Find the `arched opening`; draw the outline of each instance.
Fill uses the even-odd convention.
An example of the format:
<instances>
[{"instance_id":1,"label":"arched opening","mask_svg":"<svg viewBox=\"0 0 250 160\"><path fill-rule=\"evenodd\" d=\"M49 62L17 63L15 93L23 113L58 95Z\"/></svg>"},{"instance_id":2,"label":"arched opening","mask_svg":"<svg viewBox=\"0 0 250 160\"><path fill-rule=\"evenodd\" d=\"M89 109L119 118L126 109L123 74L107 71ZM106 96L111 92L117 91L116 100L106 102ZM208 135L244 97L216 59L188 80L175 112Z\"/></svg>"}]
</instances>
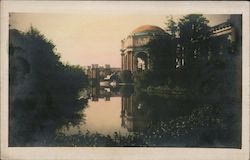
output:
<instances>
[{"instance_id":1,"label":"arched opening","mask_svg":"<svg viewBox=\"0 0 250 160\"><path fill-rule=\"evenodd\" d=\"M144 52L138 52L140 53L136 54L136 65L138 70L143 70L148 69L148 55Z\"/></svg>"}]
</instances>

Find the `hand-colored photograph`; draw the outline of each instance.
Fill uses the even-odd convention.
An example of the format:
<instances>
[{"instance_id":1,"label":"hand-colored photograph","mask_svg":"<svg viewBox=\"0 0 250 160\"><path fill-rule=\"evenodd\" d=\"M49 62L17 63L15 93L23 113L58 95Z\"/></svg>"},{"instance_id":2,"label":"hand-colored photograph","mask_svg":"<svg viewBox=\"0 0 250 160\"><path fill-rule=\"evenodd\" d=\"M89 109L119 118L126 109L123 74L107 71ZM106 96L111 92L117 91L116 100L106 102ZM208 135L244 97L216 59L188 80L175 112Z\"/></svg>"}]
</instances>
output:
<instances>
[{"instance_id":1,"label":"hand-colored photograph","mask_svg":"<svg viewBox=\"0 0 250 160\"><path fill-rule=\"evenodd\" d=\"M201 14L197 13L177 15L165 14L138 14L134 15L124 14L51 13L24 13L14 12L9 14L9 122L8 143L9 147L190 147L213 148L235 148L240 149L242 145L242 50L242 14Z\"/></svg>"}]
</instances>

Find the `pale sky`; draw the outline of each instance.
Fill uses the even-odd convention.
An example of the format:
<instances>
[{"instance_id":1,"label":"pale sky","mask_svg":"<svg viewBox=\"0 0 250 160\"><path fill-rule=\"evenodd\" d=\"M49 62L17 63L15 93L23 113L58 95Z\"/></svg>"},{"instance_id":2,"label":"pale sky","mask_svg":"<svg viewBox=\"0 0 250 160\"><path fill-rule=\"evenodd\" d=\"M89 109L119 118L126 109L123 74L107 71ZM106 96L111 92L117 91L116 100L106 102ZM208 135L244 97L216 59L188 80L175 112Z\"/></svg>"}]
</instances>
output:
<instances>
[{"instance_id":1,"label":"pale sky","mask_svg":"<svg viewBox=\"0 0 250 160\"><path fill-rule=\"evenodd\" d=\"M131 33L136 28L142 25L155 25L164 28L167 15L159 15L155 14L151 15L144 14L140 15L130 14L123 15L105 14L74 14L42 13L11 13L10 22L11 27L23 31L27 31L31 25L37 29L56 45L57 52L61 54L61 60L70 64L85 66L93 64L98 64L100 65L109 64L113 67L120 67L121 59L120 54L121 40ZM209 21L209 25L212 26L225 21L230 17L227 15L205 15ZM178 20L181 16L174 16L174 19Z\"/></svg>"}]
</instances>

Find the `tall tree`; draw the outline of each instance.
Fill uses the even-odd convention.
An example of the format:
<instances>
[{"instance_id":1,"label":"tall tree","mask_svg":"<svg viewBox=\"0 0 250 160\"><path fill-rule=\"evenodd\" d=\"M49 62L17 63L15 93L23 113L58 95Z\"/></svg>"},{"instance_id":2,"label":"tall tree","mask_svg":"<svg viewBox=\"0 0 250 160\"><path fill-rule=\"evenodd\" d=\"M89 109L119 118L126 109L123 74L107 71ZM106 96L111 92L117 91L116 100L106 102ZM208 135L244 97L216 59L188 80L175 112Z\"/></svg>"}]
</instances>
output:
<instances>
[{"instance_id":1,"label":"tall tree","mask_svg":"<svg viewBox=\"0 0 250 160\"><path fill-rule=\"evenodd\" d=\"M178 24L179 29L180 43L183 49L183 51L185 55L185 64L187 68L192 68L197 67L201 67L199 66L204 57L207 57L208 49L209 30L210 28L208 25L208 21L203 15L199 14L191 14L186 16L185 16L181 19L180 20Z\"/></svg>"},{"instance_id":2,"label":"tall tree","mask_svg":"<svg viewBox=\"0 0 250 160\"><path fill-rule=\"evenodd\" d=\"M9 86L10 90L9 95L9 146L27 146L35 144L37 145L41 145L45 143L51 143L56 130L70 123L74 125L79 124L80 121L83 115L80 111L86 106L87 100L83 99L79 99L79 92L83 89L87 87L87 77L84 73L83 69L79 66L72 66L64 64L60 61L60 56L55 51L55 45L50 41L35 28L31 27L28 32L23 32L13 29L9 30L9 52Z\"/></svg>"},{"instance_id":3,"label":"tall tree","mask_svg":"<svg viewBox=\"0 0 250 160\"><path fill-rule=\"evenodd\" d=\"M178 27L176 22L174 21L172 16L168 17L167 18L167 22L165 22L166 27L165 31L166 29L166 32L170 34L173 39L176 38L177 33L178 31Z\"/></svg>"},{"instance_id":4,"label":"tall tree","mask_svg":"<svg viewBox=\"0 0 250 160\"><path fill-rule=\"evenodd\" d=\"M175 49L174 42L170 37L166 37L166 38L155 39L148 44L149 48L150 63L151 69L155 76L154 76L157 80L158 81L164 81L172 76L175 69L176 64L175 63Z\"/></svg>"}]
</instances>

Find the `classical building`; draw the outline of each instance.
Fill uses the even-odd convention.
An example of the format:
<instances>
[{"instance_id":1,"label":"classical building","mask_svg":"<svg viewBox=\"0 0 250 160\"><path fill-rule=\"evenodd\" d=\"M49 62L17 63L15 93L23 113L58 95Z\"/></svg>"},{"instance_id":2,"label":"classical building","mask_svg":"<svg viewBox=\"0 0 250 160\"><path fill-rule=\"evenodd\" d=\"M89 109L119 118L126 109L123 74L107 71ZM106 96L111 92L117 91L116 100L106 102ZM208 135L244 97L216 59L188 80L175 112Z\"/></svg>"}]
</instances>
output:
<instances>
[{"instance_id":1,"label":"classical building","mask_svg":"<svg viewBox=\"0 0 250 160\"><path fill-rule=\"evenodd\" d=\"M149 61L150 61L149 56L149 49L147 45L151 40L159 38L163 38L168 37L168 35L164 30L159 27L151 25L143 25L133 30L131 34L121 41L122 46L121 47L121 62L122 70L127 70L131 71L144 70L150 68Z\"/></svg>"},{"instance_id":2,"label":"classical building","mask_svg":"<svg viewBox=\"0 0 250 160\"><path fill-rule=\"evenodd\" d=\"M227 59L232 57L231 56L235 54L241 55L241 26L241 15L231 15L229 19L228 20L224 22L211 27L209 32L210 36L210 43L208 44L208 48L209 48L207 53L203 53L203 59L204 64L208 61L214 58L222 57ZM177 45L176 60L177 68L186 65L187 61L183 48L178 44L179 38L177 38ZM199 54L200 50L195 50L193 51L198 53L196 54ZM235 57L232 58L235 59ZM197 42L192 42L195 43Z\"/></svg>"},{"instance_id":3,"label":"classical building","mask_svg":"<svg viewBox=\"0 0 250 160\"><path fill-rule=\"evenodd\" d=\"M159 38L165 38L169 37L169 34L159 27L151 25L144 25L137 28L130 33L126 38L121 41L121 64L122 70L128 70L133 72L138 70L142 70L149 69L150 67L149 49L147 45L151 40ZM241 41L241 15L231 15L229 19L226 21L210 28L210 32L211 44L208 45L209 48L207 53L202 53L202 60L204 64L208 62L211 58L213 58L220 56L226 57L232 53L240 53L241 45L240 47ZM176 68L178 68L187 65L188 61L186 58L183 47L179 43L179 37L176 38L177 43L176 50ZM199 49L193 51L198 53Z\"/></svg>"}]
</instances>

